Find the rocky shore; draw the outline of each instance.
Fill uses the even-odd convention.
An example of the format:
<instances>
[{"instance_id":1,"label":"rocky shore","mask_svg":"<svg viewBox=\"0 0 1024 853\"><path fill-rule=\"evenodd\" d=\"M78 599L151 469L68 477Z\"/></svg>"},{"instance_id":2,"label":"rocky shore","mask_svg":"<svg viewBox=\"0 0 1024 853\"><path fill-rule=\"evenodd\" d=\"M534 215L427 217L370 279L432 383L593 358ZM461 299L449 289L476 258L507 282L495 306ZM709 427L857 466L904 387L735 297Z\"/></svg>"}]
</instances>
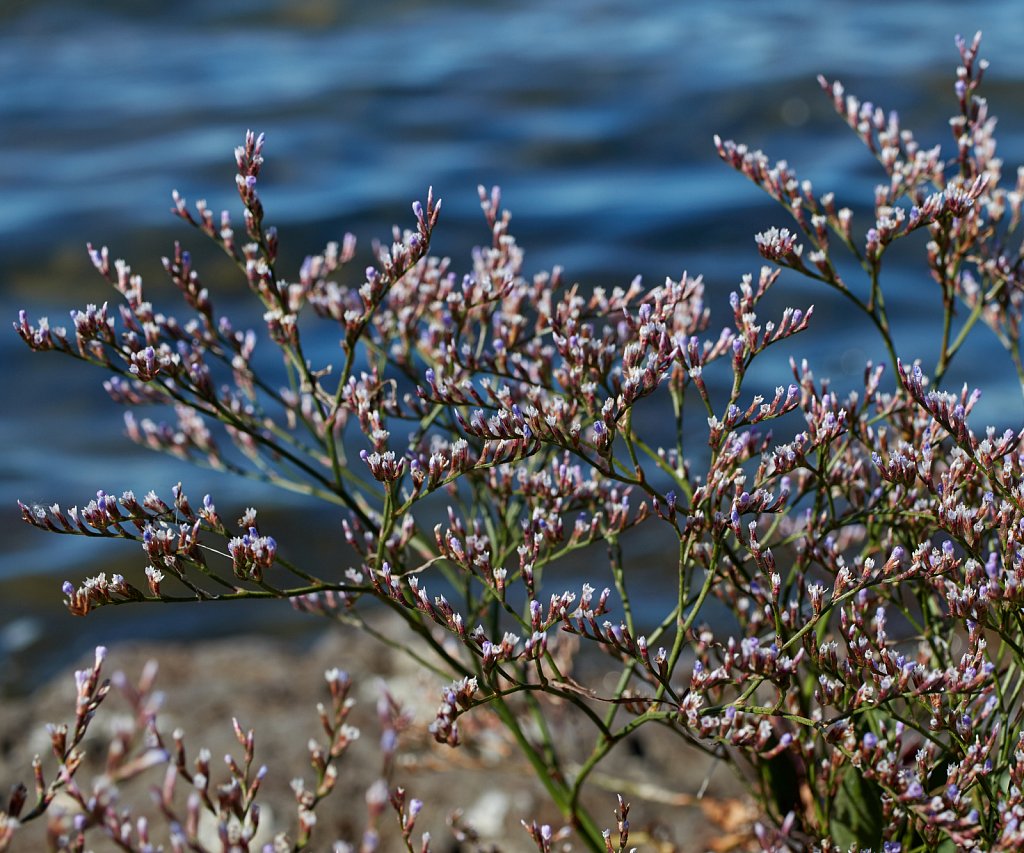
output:
<instances>
[{"instance_id":1,"label":"rocky shore","mask_svg":"<svg viewBox=\"0 0 1024 853\"><path fill-rule=\"evenodd\" d=\"M166 694L158 726L166 736L180 726L191 757L203 746L211 751L214 781L226 776L222 756L241 753L230 719L255 730L256 763L269 767L258 800L262 806L261 841L283 831L294 837L297 810L290 782L297 775L312 781L306 742L322 734L314 706L327 698L323 672L335 666L350 674L357 703L350 718L362 735L341 759L338 787L318 810L313 850L329 850L334 838L358 840L367 819L366 791L382 773L376 707L383 683L411 716L411 724L403 734L390 780L424 802L413 838L429 829L435 853L500 849L508 853L536 850L520 823L521 819L561 827L561 820L504 730L486 727L484 713L461 718L465 745L455 750L435 743L426 730L440 701L440 678L363 634L339 626L310 646L279 638L244 636L186 644L131 643L110 648L105 669L108 675L120 669L133 682L149 660L158 662L157 688ZM615 751L592 778L586 802L600 824L614 830L617 792L632 804L630 843L645 851L747 850L752 814L728 768L715 767L668 732L649 726ZM71 720L75 695L73 673L68 670L28 696L6 700L0 707L0 782L6 791L17 779L31 785L31 756L41 754L47 774L54 772L45 723ZM109 736L125 723L126 705L115 689L97 715L86 744L87 758L77 778L85 790L102 771ZM124 804L137 804L139 813L154 813L147 789L162 782L162 770L155 769L120 792ZM558 706L548 704L549 723L568 748L590 732L577 732ZM20 830L11 849L27 851L44 849L42 820ZM382 850L399 850L402 845L391 809L382 816ZM461 823L474 828L480 839L457 841L450 826L452 812L461 810ZM166 839L166 826L154 820L155 839ZM90 842L94 851L109 849L96 834Z\"/></svg>"}]
</instances>

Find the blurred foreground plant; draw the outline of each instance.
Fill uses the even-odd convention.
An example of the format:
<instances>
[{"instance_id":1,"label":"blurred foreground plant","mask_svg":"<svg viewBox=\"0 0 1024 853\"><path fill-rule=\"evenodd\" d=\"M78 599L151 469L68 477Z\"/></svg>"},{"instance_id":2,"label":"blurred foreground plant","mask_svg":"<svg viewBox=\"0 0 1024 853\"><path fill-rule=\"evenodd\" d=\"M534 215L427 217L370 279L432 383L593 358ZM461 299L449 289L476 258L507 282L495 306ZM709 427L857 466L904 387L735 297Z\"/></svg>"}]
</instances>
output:
<instances>
[{"instance_id":1,"label":"blurred foreground plant","mask_svg":"<svg viewBox=\"0 0 1024 853\"><path fill-rule=\"evenodd\" d=\"M131 439L177 457L281 486L339 506L349 565L297 566L247 509L235 536L209 496L194 505L179 486L171 498L98 495L83 508L22 506L26 522L53 532L136 540L149 561L137 578L98 576L63 588L74 614L111 604L275 597L372 632L448 682L430 732L439 742L458 747L465 714L491 715L505 725L580 845L592 851L626 849L629 825L621 811L619 848L581 804L581 794L611 749L646 725L736 767L762 811L755 837L765 850L1020 850L1024 836L1024 431L971 430L967 421L979 392L937 390L972 329L988 326L1005 348L1022 384L1020 219L1024 171L1005 189L986 102L977 94L984 70L976 38L959 46L953 158L922 147L897 118L821 79L821 86L885 171L865 234L854 231L851 211L759 152L716 138L719 154L789 211L796 227L768 229L755 239L767 266L732 293L730 325L713 331L700 277L606 290L566 284L559 269L527 276L497 190L479 193L492 238L463 276L427 251L441 205L430 195L359 277L347 272L357 250L352 236L305 261L294 281L276 268L278 241L256 192L264 138L250 133L236 154L245 236L199 201L192 211L176 193L174 211L234 258L264 310L262 332L238 329L220 311L181 247L163 264L191 311L182 322L153 308L129 265L90 247L93 263L124 301L73 312L74 334L21 316L15 328L33 350L56 350L106 369L109 395L130 407L170 407L172 422L125 416ZM837 292L873 324L884 363L867 363L862 388L840 394L791 357L792 383L762 388L750 368L766 351L808 328L812 306L759 319L759 304L786 268ZM881 269L890 245L920 230L942 315L937 360L930 377L893 336ZM674 542L662 568L664 610L655 620L634 610L630 532L643 524ZM601 577L577 587L565 576L565 557L596 545L607 555ZM581 642L607 653L618 676L581 684L572 663ZM405 635L382 633L364 618L369 601L383 602L409 626ZM336 364L309 355L324 325L341 339ZM579 716L579 735L566 742L549 723L552 707ZM523 823L540 851L563 843L549 827ZM258 354L270 346L281 356L279 370ZM781 443L765 427L776 418L787 436Z\"/></svg>"}]
</instances>

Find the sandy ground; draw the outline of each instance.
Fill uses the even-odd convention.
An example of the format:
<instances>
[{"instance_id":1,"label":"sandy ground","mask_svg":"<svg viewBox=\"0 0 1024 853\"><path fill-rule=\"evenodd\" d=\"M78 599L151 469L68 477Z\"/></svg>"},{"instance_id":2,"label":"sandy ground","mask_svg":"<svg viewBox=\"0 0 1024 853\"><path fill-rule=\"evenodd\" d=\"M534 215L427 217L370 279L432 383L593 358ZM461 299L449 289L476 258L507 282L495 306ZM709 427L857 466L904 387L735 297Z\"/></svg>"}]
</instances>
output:
<instances>
[{"instance_id":1,"label":"sandy ground","mask_svg":"<svg viewBox=\"0 0 1024 853\"><path fill-rule=\"evenodd\" d=\"M534 820L559 828L563 823L505 732L483 726L484 714L461 719L466 744L456 750L435 743L426 730L440 701L440 678L349 627L333 627L310 648L287 640L245 636L186 645L134 644L111 647L104 671L122 670L134 681L151 658L159 663L158 688L166 693L159 727L164 734L183 727L190 757L202 746L211 749L214 781L225 779L224 754L242 755L231 726L232 715L256 733L256 762L269 767L258 801L262 804L261 841L283 830L295 837L295 799L288 782L297 775L312 780L306 744L311 737L322 736L314 705L327 698L322 672L337 666L351 674L357 704L350 719L363 733L341 760L338 787L317 811L318 821L311 850L330 850L334 838L358 840L367 819L366 790L381 774L376 708L382 678L414 720L403 736L391 780L425 803L413 837L429 829L434 853L498 849L509 852L537 850L519 822ZM735 850L748 848L750 812L728 767L711 768L705 758L665 731L648 725L631 741L617 748L593 777L585 801L600 826L615 830L616 792L631 802L631 844L645 851ZM45 723L71 720L74 695L73 674L69 669L27 697L6 700L0 708L0 783L5 791L19 778L31 786L31 755L50 753ZM114 691L98 714L86 744L88 756L78 778L84 788L101 772L109 734L124 721L126 703ZM570 754L586 735L559 706L547 706L547 719ZM142 802L141 810L151 812L147 789L160 783L164 771L156 769L121 792L122 802ZM18 851L45 850L41 820L20 830L11 849ZM457 808L480 835L479 843L457 842L447 822ZM382 817L384 851L406 849L395 833L395 818L390 809ZM94 834L89 845L95 851L117 849ZM153 829L157 840L166 839L166 825ZM711 772L705 797L694 798ZM52 775L53 758L43 765Z\"/></svg>"}]
</instances>

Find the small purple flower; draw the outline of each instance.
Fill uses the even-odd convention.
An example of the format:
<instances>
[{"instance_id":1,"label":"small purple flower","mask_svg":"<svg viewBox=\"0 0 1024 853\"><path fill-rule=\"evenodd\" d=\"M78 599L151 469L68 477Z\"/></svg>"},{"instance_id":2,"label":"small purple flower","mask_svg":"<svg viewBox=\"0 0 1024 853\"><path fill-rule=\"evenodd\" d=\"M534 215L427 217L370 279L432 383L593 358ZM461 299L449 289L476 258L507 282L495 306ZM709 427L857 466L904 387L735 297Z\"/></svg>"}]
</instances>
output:
<instances>
[{"instance_id":1,"label":"small purple flower","mask_svg":"<svg viewBox=\"0 0 1024 853\"><path fill-rule=\"evenodd\" d=\"M919 781L914 779L907 787L902 798L900 799L909 800L919 800L925 797L925 790Z\"/></svg>"}]
</instances>

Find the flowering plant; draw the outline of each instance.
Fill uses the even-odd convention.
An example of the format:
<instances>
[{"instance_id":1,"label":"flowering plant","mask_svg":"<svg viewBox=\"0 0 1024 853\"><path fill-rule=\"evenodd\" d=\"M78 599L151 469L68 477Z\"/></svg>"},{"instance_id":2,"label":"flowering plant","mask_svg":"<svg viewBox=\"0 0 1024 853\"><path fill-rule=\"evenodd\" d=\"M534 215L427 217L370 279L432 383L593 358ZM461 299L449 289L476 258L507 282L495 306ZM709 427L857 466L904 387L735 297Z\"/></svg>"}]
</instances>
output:
<instances>
[{"instance_id":1,"label":"flowering plant","mask_svg":"<svg viewBox=\"0 0 1024 853\"><path fill-rule=\"evenodd\" d=\"M73 333L21 315L14 327L33 351L55 350L102 367L134 441L189 461L292 490L338 506L350 566L298 566L249 508L233 529L209 496L193 503L179 485L170 497L99 494L83 508L21 506L26 522L54 533L134 539L146 553L145 573L64 583L66 605L75 615L111 605L271 597L370 631L438 675L441 701L429 732L452 749L466 740L464 718L488 714L506 727L569 828L523 823L538 850L552 850L569 837L590 851L628 850L628 806L620 800L615 842L580 798L610 750L646 726L736 768L761 810L755 836L762 849L1019 849L1024 843L1024 543L1024 431L974 431L967 422L980 392L940 390L969 333L987 326L1003 344L1024 386L1020 348L1023 169L1006 189L987 104L977 93L986 67L975 40L959 42L953 158L923 146L897 119L821 77L823 89L884 170L865 234L831 192L820 195L787 164L716 136L719 155L783 206L795 224L756 235L766 266L738 283L728 326L713 329L702 278L685 275L648 290L638 280L610 291L567 283L560 268L527 276L497 189L479 194L490 237L464 276L428 250L441 205L430 193L360 275L349 272L357 248L351 236L306 259L294 280L277 268L278 240L257 194L265 140L251 132L236 153L244 235L228 216L174 195L174 212L234 259L264 311L261 333L233 326L180 246L163 264L190 311L183 321L155 309L131 267L90 246L93 263L123 301L73 312ZM862 387L842 393L792 358L792 381L762 388L750 367L809 327L813 305L762 318L762 300L787 269L836 292L874 325L883 362L866 364ZM937 361L930 373L899 346L890 321L882 272L889 247L917 232L925 236L925 261L943 310ZM637 579L629 553L639 527L672 543L662 560L664 610L653 617L630 604ZM581 684L572 667L580 647L605 652L615 676ZM566 577L567 558L605 553L597 586ZM405 622L406 634L379 631L366 605L381 602ZM335 364L309 355L324 324L341 342ZM556 735L553 710L577 717L571 744ZM167 422L132 414L140 406L171 411ZM177 824L181 849L199 844L186 822ZM309 825L280 848L305 847ZM396 810L410 850L408 809ZM276 371L259 353L269 347L280 356ZM82 830L105 824L86 810ZM123 849L150 849L129 833ZM102 697L92 685L85 717ZM64 762L61 783L69 785L75 768Z\"/></svg>"}]
</instances>

